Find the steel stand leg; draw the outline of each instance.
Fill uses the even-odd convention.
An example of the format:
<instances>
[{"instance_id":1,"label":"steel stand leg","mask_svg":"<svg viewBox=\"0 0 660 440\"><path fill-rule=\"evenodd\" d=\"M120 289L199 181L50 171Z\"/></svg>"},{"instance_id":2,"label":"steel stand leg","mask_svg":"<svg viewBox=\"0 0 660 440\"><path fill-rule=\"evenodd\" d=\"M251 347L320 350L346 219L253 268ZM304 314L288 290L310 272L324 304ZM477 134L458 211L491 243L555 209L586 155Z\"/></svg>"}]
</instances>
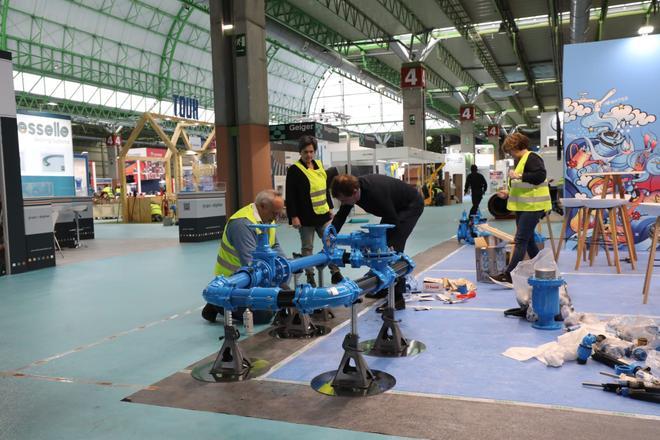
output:
<instances>
[{"instance_id":1,"label":"steel stand leg","mask_svg":"<svg viewBox=\"0 0 660 440\"><path fill-rule=\"evenodd\" d=\"M409 345L407 339L403 336L395 316L395 306L394 283L388 289L388 302L387 307L382 313L383 323L371 351L374 354L380 353L386 355L398 355L405 352Z\"/></svg>"},{"instance_id":2,"label":"steel stand leg","mask_svg":"<svg viewBox=\"0 0 660 440\"><path fill-rule=\"evenodd\" d=\"M342 359L332 382L332 388L368 390L373 382L376 378L374 374L368 366L358 347L359 336L357 332L357 313L356 304L353 304L351 310L351 332L345 338L342 344L344 351Z\"/></svg>"},{"instance_id":3,"label":"steel stand leg","mask_svg":"<svg viewBox=\"0 0 660 440\"><path fill-rule=\"evenodd\" d=\"M243 352L238 344L238 340L240 336L238 329L233 325L231 312L226 310L224 319L225 319L224 331L225 335L223 344L213 365L209 373L217 380L232 378L240 378L244 377L249 373L251 366L250 362Z\"/></svg>"}]
</instances>

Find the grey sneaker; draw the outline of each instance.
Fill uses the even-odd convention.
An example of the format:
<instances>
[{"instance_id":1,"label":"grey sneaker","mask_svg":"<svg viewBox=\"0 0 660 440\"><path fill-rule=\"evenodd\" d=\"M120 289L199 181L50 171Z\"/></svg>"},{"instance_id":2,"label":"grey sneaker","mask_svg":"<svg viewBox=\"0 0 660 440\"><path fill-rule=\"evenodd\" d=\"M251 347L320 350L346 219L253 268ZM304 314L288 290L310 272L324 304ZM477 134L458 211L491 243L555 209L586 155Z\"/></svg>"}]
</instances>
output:
<instances>
[{"instance_id":1,"label":"grey sneaker","mask_svg":"<svg viewBox=\"0 0 660 440\"><path fill-rule=\"evenodd\" d=\"M513 285L511 276L510 274L505 272L494 276L489 276L489 279L494 283L501 286L509 289L513 289Z\"/></svg>"}]
</instances>

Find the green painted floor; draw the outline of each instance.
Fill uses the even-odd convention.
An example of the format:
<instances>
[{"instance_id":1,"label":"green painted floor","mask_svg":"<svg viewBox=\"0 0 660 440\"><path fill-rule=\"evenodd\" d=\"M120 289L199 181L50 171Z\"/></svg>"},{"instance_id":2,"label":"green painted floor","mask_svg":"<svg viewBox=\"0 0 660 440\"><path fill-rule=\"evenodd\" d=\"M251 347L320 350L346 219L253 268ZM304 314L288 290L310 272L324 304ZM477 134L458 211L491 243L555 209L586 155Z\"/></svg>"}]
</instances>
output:
<instances>
[{"instance_id":1,"label":"green painted floor","mask_svg":"<svg viewBox=\"0 0 660 440\"><path fill-rule=\"evenodd\" d=\"M64 263L55 268L0 278L0 439L70 439L221 438L226 439L263 438L288 439L312 435L316 438L369 439L384 436L217 414L123 403L122 398L179 370L217 350L222 326L205 323L198 314L203 303L201 292L211 278L218 243L177 244L177 227L104 223L95 225L97 240L90 241L88 249L64 250ZM408 243L407 252L412 256L455 235L462 205L438 208L427 208ZM296 230L282 224L278 231L280 241L287 254L300 249ZM366 271L349 269L342 272L352 278ZM341 232L357 229L360 225L348 225Z\"/></svg>"}]
</instances>

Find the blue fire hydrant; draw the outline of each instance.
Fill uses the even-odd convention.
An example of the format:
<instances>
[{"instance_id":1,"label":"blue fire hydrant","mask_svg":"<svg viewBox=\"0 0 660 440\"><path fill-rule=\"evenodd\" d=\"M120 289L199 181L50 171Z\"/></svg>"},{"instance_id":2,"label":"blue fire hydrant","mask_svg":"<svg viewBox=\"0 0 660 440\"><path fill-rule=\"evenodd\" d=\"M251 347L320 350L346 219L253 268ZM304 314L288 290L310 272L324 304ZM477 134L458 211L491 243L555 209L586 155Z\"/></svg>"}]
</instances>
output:
<instances>
[{"instance_id":1,"label":"blue fire hydrant","mask_svg":"<svg viewBox=\"0 0 660 440\"><path fill-rule=\"evenodd\" d=\"M535 328L543 330L556 330L561 328L562 324L555 321L555 316L559 314L560 310L559 289L564 283L563 278L557 278L555 269L535 269L535 276L529 278L528 282L532 287L532 302L533 308L539 319L531 325Z\"/></svg>"}]
</instances>

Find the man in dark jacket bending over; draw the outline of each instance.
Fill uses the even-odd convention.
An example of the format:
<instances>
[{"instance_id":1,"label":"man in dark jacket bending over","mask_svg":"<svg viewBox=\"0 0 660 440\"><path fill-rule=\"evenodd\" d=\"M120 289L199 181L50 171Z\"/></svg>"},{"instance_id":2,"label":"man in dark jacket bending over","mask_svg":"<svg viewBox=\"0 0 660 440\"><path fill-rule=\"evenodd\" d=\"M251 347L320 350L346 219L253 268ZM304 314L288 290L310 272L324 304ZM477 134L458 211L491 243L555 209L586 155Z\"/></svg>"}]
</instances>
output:
<instances>
[{"instance_id":1,"label":"man in dark jacket bending over","mask_svg":"<svg viewBox=\"0 0 660 440\"><path fill-rule=\"evenodd\" d=\"M381 217L381 223L396 226L387 232L388 245L398 252L404 252L406 242L423 211L424 207L423 199L416 189L402 181L385 175L371 174L358 177L350 175L341 175L334 178L331 187L332 195L340 201L342 205L332 221L333 226L339 232L352 208L356 204L370 214ZM400 310L406 308L403 296L405 289L405 277L400 277L397 281L395 287L395 309ZM369 297L383 297L387 294L385 290Z\"/></svg>"}]
</instances>

